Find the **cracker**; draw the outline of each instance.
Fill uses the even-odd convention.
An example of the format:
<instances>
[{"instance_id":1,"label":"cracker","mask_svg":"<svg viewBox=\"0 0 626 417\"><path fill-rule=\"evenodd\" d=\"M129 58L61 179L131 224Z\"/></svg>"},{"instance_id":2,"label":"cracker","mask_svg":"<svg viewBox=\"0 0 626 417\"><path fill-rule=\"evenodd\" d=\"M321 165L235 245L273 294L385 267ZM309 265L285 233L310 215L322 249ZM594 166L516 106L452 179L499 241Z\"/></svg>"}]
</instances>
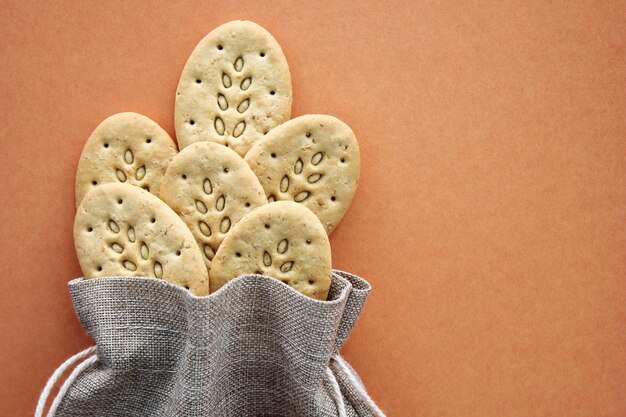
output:
<instances>
[{"instance_id":1,"label":"cracker","mask_svg":"<svg viewBox=\"0 0 626 417\"><path fill-rule=\"evenodd\" d=\"M208 275L199 249L190 231L180 218L163 202L150 193L140 188L125 184L108 183L97 187L89 191L79 206L74 225L74 238L77 255L85 278L113 276L142 276L158 278L189 289L193 294L200 296L208 294Z\"/></svg>"},{"instance_id":2,"label":"cracker","mask_svg":"<svg viewBox=\"0 0 626 417\"><path fill-rule=\"evenodd\" d=\"M208 142L199 142L190 145L182 150L174 159L166 172L163 182L160 197L178 214L191 230L203 253L206 266L210 268L211 262L224 238L240 219L255 208L268 203L263 190L255 175L243 159L234 151L219 144Z\"/></svg>"},{"instance_id":3,"label":"cracker","mask_svg":"<svg viewBox=\"0 0 626 417\"><path fill-rule=\"evenodd\" d=\"M273 129L256 145L250 150L245 159L260 180L269 201L291 200L301 203L316 214L326 229L327 233L331 233L345 214L355 194L360 174L360 157L358 143L350 127L335 117L323 115L305 115L289 121Z\"/></svg>"},{"instance_id":4,"label":"cracker","mask_svg":"<svg viewBox=\"0 0 626 417\"><path fill-rule=\"evenodd\" d=\"M78 206L87 192L98 185L111 182L135 185L145 189L156 195L159 193L162 179L167 167L177 152L176 145L167 133L156 123L147 117L136 113L126 112L112 115L103 121L93 132L84 146L79 163L76 178L76 205Z\"/></svg>"},{"instance_id":5,"label":"cracker","mask_svg":"<svg viewBox=\"0 0 626 417\"><path fill-rule=\"evenodd\" d=\"M305 295L320 300L326 300L331 280L331 255L328 237L320 221L312 212L301 205L293 202L275 202L257 208L244 217L224 240L213 261L210 273L210 287L212 292L217 290L230 280L242 274L261 274L276 278Z\"/></svg>"},{"instance_id":6,"label":"cracker","mask_svg":"<svg viewBox=\"0 0 626 417\"><path fill-rule=\"evenodd\" d=\"M184 68L178 85L175 106L175 125L177 138L181 149L196 141L210 141L229 146L242 156L271 129L289 119L291 114L292 95L291 78L287 61L280 46L268 31L254 23L247 21L232 21L213 30L195 47Z\"/></svg>"}]
</instances>

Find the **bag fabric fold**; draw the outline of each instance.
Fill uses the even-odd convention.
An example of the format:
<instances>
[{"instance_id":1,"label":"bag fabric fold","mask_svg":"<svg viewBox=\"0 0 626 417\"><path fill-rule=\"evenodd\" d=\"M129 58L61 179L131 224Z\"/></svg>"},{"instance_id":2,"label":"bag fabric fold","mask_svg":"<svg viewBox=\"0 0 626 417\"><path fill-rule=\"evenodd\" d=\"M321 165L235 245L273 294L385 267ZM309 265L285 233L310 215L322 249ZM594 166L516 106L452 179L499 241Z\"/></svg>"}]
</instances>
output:
<instances>
[{"instance_id":1,"label":"bag fabric fold","mask_svg":"<svg viewBox=\"0 0 626 417\"><path fill-rule=\"evenodd\" d=\"M337 354L357 321L371 288L365 280L343 271L334 270L328 301L319 301L306 297L275 279L258 275L244 275L232 281L215 293L205 297L197 297L185 290L160 280L136 277L79 278L68 283L72 299L79 321L96 343L96 358L86 364L57 401L54 416L147 416L156 417L189 416L322 416L374 416L382 414L368 396L356 372Z\"/></svg>"}]
</instances>

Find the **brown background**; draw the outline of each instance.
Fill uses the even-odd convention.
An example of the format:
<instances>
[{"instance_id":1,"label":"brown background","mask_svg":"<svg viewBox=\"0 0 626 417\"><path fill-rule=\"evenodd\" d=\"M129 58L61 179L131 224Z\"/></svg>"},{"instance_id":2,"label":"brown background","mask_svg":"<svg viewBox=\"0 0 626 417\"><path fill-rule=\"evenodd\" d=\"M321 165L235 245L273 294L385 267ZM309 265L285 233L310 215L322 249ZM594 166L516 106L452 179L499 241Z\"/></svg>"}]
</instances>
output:
<instances>
[{"instance_id":1,"label":"brown background","mask_svg":"<svg viewBox=\"0 0 626 417\"><path fill-rule=\"evenodd\" d=\"M280 42L290 63L294 88L293 115L328 112L351 124L362 146L362 183L347 218L332 236L334 266L366 277L375 287L363 316L343 352L365 381L373 397L390 416L626 416L626 4L622 2L494 2L490 4L447 2L267 2L257 1L174 2L4 2L0 7L1 192L0 277L0 409L3 415L30 415L47 376L68 356L91 344L74 316L65 282L80 275L71 240L74 211L73 181L79 155L87 136L104 117L119 111L135 111L149 115L173 135L174 94L180 72L194 45L215 26L236 18L253 20L268 28Z\"/></svg>"}]
</instances>

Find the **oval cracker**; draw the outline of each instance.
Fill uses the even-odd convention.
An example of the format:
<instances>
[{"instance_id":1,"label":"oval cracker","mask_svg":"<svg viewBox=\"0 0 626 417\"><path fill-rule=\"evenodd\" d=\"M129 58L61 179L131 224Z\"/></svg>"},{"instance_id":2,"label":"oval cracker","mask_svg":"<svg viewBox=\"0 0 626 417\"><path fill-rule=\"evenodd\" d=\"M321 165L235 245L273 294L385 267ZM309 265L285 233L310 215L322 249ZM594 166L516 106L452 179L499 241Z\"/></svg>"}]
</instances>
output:
<instances>
[{"instance_id":1,"label":"oval cracker","mask_svg":"<svg viewBox=\"0 0 626 417\"><path fill-rule=\"evenodd\" d=\"M260 180L269 201L294 201L304 205L316 214L329 235L344 216L355 194L360 174L360 156L358 143L350 127L335 117L324 115L304 115L291 120L277 127L270 132L248 152L245 159Z\"/></svg>"},{"instance_id":2,"label":"oval cracker","mask_svg":"<svg viewBox=\"0 0 626 417\"><path fill-rule=\"evenodd\" d=\"M289 119L291 114L292 95L291 78L287 61L280 46L268 31L253 22L245 21L233 21L216 28L200 41L190 56L182 72L177 91L175 106L175 125L177 138L181 149L195 142L202 141L216 142L230 147L243 157L252 145L262 138L269 130Z\"/></svg>"},{"instance_id":3,"label":"oval cracker","mask_svg":"<svg viewBox=\"0 0 626 417\"><path fill-rule=\"evenodd\" d=\"M276 278L305 295L320 300L326 300L331 280L331 256L329 239L318 218L309 210L300 204L285 201L270 203L255 209L241 219L222 243L215 256L210 272L210 287L212 292L220 288L228 281L243 274L262 274Z\"/></svg>"},{"instance_id":4,"label":"oval cracker","mask_svg":"<svg viewBox=\"0 0 626 417\"><path fill-rule=\"evenodd\" d=\"M236 152L219 144L208 142L197 142L183 149L171 163L164 177L160 198L173 209L189 227L199 245L203 250L205 265L210 268L212 258L225 237L236 223L245 215L257 207L268 203L263 190L255 175L246 163Z\"/></svg>"},{"instance_id":5,"label":"oval cracker","mask_svg":"<svg viewBox=\"0 0 626 417\"><path fill-rule=\"evenodd\" d=\"M155 195L159 193L162 179L168 165L177 153L176 145L164 129L149 118L140 114L129 112L113 114L104 120L93 132L85 144L81 154L76 176L76 205L78 206L87 192L99 185L112 182L130 184L143 188Z\"/></svg>"},{"instance_id":6,"label":"oval cracker","mask_svg":"<svg viewBox=\"0 0 626 417\"><path fill-rule=\"evenodd\" d=\"M208 275L199 249L190 231L180 218L163 202L150 193L137 187L124 184L109 183L96 187L87 193L80 205L77 212L74 225L74 240L79 262L85 278L113 276L141 276L159 278L188 289L194 294L200 296L208 294Z\"/></svg>"}]
</instances>

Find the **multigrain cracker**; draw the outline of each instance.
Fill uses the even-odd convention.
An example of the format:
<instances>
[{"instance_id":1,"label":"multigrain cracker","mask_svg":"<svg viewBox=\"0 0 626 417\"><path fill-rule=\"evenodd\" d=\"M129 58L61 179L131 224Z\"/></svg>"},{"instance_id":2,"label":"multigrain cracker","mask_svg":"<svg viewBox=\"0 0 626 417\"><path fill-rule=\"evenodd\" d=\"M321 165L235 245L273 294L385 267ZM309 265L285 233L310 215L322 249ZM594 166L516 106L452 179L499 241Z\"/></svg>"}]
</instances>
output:
<instances>
[{"instance_id":1,"label":"multigrain cracker","mask_svg":"<svg viewBox=\"0 0 626 417\"><path fill-rule=\"evenodd\" d=\"M257 208L245 216L240 221L222 243L213 261L210 272L210 288L213 293L230 280L242 274L262 274L276 278L302 293L315 299L326 300L331 280L331 256L329 239L318 218L309 210L300 204L285 201L271 203Z\"/></svg>"},{"instance_id":2,"label":"multigrain cracker","mask_svg":"<svg viewBox=\"0 0 626 417\"><path fill-rule=\"evenodd\" d=\"M129 184L139 186L158 196L162 179L167 167L177 152L176 145L167 133L156 123L147 117L136 113L126 112L112 115L106 119L96 128L87 141L81 154L76 177L76 205L78 206L87 192L98 185L111 182Z\"/></svg>"},{"instance_id":3,"label":"multigrain cracker","mask_svg":"<svg viewBox=\"0 0 626 417\"><path fill-rule=\"evenodd\" d=\"M199 142L190 145L182 150L174 159L168 168L163 181L160 197L177 213L188 226L202 250L206 267L210 268L211 262L223 239L243 216L257 207L268 203L263 190L255 175L246 163L236 152L219 144L208 142Z\"/></svg>"},{"instance_id":4,"label":"multigrain cracker","mask_svg":"<svg viewBox=\"0 0 626 417\"><path fill-rule=\"evenodd\" d=\"M243 157L252 145L271 129L289 119L291 114L292 94L291 79L288 64L280 46L268 31L254 23L247 21L232 21L213 30L195 47L184 68L178 85L175 106L175 125L177 138L181 149L196 141L212 141L230 147Z\"/></svg>"},{"instance_id":5,"label":"multigrain cracker","mask_svg":"<svg viewBox=\"0 0 626 417\"><path fill-rule=\"evenodd\" d=\"M74 242L81 268L85 278L113 276L142 276L158 278L189 289L193 294L200 296L208 294L208 277L201 253L190 231L180 218L163 202L150 193L137 187L124 184L109 183L96 187L88 192L79 206L74 223Z\"/></svg>"},{"instance_id":6,"label":"multigrain cracker","mask_svg":"<svg viewBox=\"0 0 626 417\"><path fill-rule=\"evenodd\" d=\"M329 234L333 231L346 212L354 196L359 179L360 167L360 157L358 143L350 127L335 117L324 115L305 115L286 122L271 131L247 153L245 159L260 180L269 201L292 200L304 205L316 214Z\"/></svg>"}]
</instances>

